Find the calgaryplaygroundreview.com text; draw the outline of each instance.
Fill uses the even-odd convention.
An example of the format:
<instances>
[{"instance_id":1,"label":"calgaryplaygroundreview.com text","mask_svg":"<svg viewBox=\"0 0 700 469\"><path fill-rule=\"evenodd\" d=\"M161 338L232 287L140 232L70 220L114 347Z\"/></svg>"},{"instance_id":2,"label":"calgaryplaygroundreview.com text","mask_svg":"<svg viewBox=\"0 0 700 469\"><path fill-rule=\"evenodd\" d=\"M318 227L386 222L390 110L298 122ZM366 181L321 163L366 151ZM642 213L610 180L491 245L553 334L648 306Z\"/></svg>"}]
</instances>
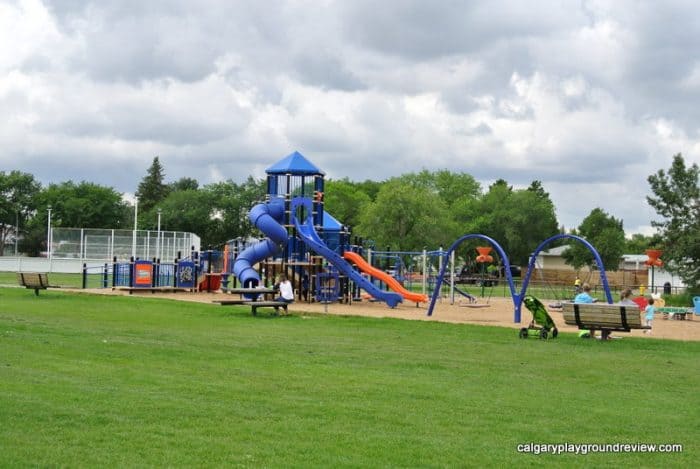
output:
<instances>
[{"instance_id":1,"label":"calgaryplaygroundreview.com text","mask_svg":"<svg viewBox=\"0 0 700 469\"><path fill-rule=\"evenodd\" d=\"M548 444L531 442L517 445L517 452L522 453L538 455L543 454L552 454L556 455L565 454L572 454L583 455L595 453L679 453L683 452L683 445L663 443L659 444L645 443L626 443L604 444L582 444L566 443Z\"/></svg>"}]
</instances>

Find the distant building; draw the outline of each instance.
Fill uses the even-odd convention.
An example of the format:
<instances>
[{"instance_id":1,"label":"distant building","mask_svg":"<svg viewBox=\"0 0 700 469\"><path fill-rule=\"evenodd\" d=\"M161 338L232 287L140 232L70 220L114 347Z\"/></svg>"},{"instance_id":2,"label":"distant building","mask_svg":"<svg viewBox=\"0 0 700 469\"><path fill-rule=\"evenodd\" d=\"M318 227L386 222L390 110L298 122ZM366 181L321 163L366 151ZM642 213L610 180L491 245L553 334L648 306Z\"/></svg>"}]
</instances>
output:
<instances>
[{"instance_id":1,"label":"distant building","mask_svg":"<svg viewBox=\"0 0 700 469\"><path fill-rule=\"evenodd\" d=\"M645 263L648 258L643 254L626 254L622 256L618 271L606 271L609 283L614 287L637 287L644 285L651 290L654 286L656 291L662 292L664 285L668 283L673 292L684 289L685 285L679 277L668 272L661 268L655 267L653 273L653 287L652 283L652 270ZM569 246L560 246L539 253L536 259L536 269L533 275L533 279L539 279L549 282L562 285L573 284L577 274L573 267L567 264L562 254ZM578 272L582 280L592 284L600 284L600 278L597 268L591 271L585 268Z\"/></svg>"}]
</instances>

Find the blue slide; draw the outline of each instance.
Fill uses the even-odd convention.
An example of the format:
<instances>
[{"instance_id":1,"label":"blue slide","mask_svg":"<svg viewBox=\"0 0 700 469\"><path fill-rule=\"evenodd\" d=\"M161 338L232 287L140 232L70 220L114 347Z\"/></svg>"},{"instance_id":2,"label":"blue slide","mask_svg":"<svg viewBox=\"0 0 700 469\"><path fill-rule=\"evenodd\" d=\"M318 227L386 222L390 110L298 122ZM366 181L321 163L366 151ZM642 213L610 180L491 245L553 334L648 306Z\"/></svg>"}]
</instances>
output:
<instances>
[{"instance_id":1,"label":"blue slide","mask_svg":"<svg viewBox=\"0 0 700 469\"><path fill-rule=\"evenodd\" d=\"M328 247L320 238L314 227L312 215L311 216L312 208L310 199L300 197L293 199L291 211L298 236L307 246L318 254L322 256L332 264L340 271L375 298L385 302L389 307L394 308L397 304L402 302L403 298L397 293L384 291L379 289L373 284L359 273L347 262L340 256ZM300 206L305 206L308 216L304 225L300 224L296 216L296 209Z\"/></svg>"},{"instance_id":2,"label":"blue slide","mask_svg":"<svg viewBox=\"0 0 700 469\"><path fill-rule=\"evenodd\" d=\"M255 205L248 214L251 223L267 236L264 240L243 250L236 259L233 268L233 272L237 277L244 288L256 288L260 281L259 273L252 267L258 262L282 252L288 240L287 230L281 224L284 214L284 204L281 200Z\"/></svg>"}]
</instances>

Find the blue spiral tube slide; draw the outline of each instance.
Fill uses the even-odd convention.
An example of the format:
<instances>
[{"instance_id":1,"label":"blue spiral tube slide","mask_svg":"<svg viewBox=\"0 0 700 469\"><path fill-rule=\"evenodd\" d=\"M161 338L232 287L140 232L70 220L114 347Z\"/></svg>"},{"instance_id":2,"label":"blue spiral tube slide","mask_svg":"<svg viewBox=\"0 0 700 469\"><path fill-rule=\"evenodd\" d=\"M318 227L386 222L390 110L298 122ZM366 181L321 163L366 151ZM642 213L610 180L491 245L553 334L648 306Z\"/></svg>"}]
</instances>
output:
<instances>
[{"instance_id":1,"label":"blue spiral tube slide","mask_svg":"<svg viewBox=\"0 0 700 469\"><path fill-rule=\"evenodd\" d=\"M247 288L256 288L260 281L260 276L253 266L263 260L281 253L286 245L288 237L286 229L282 225L284 214L284 202L280 200L255 205L250 211L248 217L253 225L267 236L262 241L247 248L240 253L233 264L233 272L239 280L242 287Z\"/></svg>"}]
</instances>

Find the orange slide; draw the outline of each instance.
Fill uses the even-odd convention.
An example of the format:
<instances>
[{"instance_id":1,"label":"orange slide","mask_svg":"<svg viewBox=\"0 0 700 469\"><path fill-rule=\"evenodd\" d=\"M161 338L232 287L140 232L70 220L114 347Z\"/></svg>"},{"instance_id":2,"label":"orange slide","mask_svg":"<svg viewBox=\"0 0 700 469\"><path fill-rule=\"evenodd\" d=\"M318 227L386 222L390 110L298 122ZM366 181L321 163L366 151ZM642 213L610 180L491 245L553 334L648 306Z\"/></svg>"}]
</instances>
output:
<instances>
[{"instance_id":1,"label":"orange slide","mask_svg":"<svg viewBox=\"0 0 700 469\"><path fill-rule=\"evenodd\" d=\"M373 267L365 261L363 257L356 253L351 251L347 251L342 255L345 259L350 261L357 265L360 270L386 283L389 288L401 295L404 299L418 303L425 303L429 301L428 296L426 295L411 292L405 289L395 278L381 270Z\"/></svg>"}]
</instances>

